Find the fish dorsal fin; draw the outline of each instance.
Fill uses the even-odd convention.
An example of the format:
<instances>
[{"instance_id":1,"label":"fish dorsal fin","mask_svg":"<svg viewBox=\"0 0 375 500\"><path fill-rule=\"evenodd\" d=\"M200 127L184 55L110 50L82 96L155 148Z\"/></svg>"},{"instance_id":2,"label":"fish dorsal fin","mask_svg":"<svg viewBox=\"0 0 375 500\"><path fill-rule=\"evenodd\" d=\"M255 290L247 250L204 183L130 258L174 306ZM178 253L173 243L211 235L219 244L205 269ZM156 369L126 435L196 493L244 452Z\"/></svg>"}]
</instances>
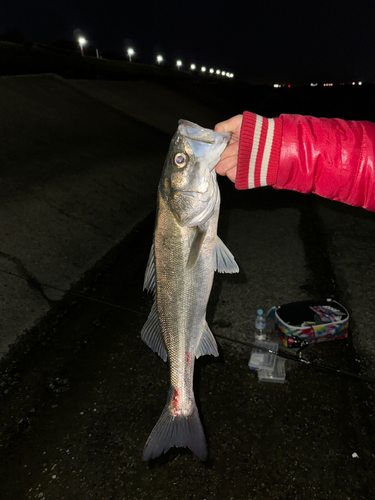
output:
<instances>
[{"instance_id":1,"label":"fish dorsal fin","mask_svg":"<svg viewBox=\"0 0 375 500\"><path fill-rule=\"evenodd\" d=\"M215 253L214 258L214 270L220 273L235 273L239 272L239 268L232 254L226 246L219 237L217 237L214 250Z\"/></svg>"},{"instance_id":2,"label":"fish dorsal fin","mask_svg":"<svg viewBox=\"0 0 375 500\"><path fill-rule=\"evenodd\" d=\"M216 341L206 321L205 323L205 327L196 352L196 358L205 355L212 355L216 357L219 356Z\"/></svg>"},{"instance_id":3,"label":"fish dorsal fin","mask_svg":"<svg viewBox=\"0 0 375 500\"><path fill-rule=\"evenodd\" d=\"M167 361L168 356L163 337L159 319L156 301L154 301L153 305L149 314L148 318L141 331L141 339L155 352L164 360L162 361Z\"/></svg>"},{"instance_id":4,"label":"fish dorsal fin","mask_svg":"<svg viewBox=\"0 0 375 500\"><path fill-rule=\"evenodd\" d=\"M206 229L202 229L199 225L196 229L195 237L194 238L190 251L186 267L187 267L188 270L192 269L195 265L198 259L204 240L206 233Z\"/></svg>"},{"instance_id":5,"label":"fish dorsal fin","mask_svg":"<svg viewBox=\"0 0 375 500\"><path fill-rule=\"evenodd\" d=\"M155 293L156 289L156 281L155 264L154 247L154 243L152 243L152 244L147 265L145 273L144 281L143 290L147 290L153 293Z\"/></svg>"}]
</instances>

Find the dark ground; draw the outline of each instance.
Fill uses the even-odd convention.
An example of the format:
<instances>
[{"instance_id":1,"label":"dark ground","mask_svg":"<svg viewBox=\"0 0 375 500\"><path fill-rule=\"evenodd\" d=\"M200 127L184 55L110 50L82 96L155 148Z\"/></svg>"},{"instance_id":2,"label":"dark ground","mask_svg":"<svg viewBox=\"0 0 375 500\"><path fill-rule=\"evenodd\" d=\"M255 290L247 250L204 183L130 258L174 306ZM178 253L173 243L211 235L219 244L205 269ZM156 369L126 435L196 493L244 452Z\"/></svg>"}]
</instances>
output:
<instances>
[{"instance_id":1,"label":"dark ground","mask_svg":"<svg viewBox=\"0 0 375 500\"><path fill-rule=\"evenodd\" d=\"M0 500L172 499L182 498L240 500L296 499L369 500L374 498L375 445L375 415L374 384L288 360L285 384L262 384L247 365L251 349L218 338L220 357L199 359L196 365L195 389L210 454L206 463L197 462L188 450L174 449L149 464L141 461L142 448L165 403L168 385L168 368L139 338L151 305L152 296L142 291L143 277L151 242L154 220L152 213L101 261L61 301L57 301L41 323L21 339L0 363ZM369 338L372 334L373 223L373 214L307 196L267 189L238 193L225 181L221 183L222 199L220 234L240 264L239 276L216 276L207 315L214 334L251 341L255 309L297 300L334 296L352 313L349 339L310 347L302 354L311 361L371 377ZM246 108L270 117L283 113L375 120L373 86L341 89L258 89L249 95L244 107L244 87L233 99L233 114ZM206 91L219 106L229 88L186 86L186 92L202 100ZM357 305L365 282L370 282L370 293L362 297L363 307Z\"/></svg>"},{"instance_id":2,"label":"dark ground","mask_svg":"<svg viewBox=\"0 0 375 500\"><path fill-rule=\"evenodd\" d=\"M4 500L41 499L165 499L186 498L209 499L373 499L375 458L373 386L357 379L287 361L286 384L261 384L247 366L250 349L220 340L220 358L205 357L196 363L196 392L209 447L209 457L206 463L197 462L188 450L174 449L151 463L141 461L143 446L165 402L168 380L167 366L140 340L140 330L151 306L151 296L142 291L143 276L153 229L152 214L71 291L98 298L97 302L71 294L55 306L43 323L21 342L3 366L3 374L0 423L4 429L0 451L0 498ZM304 355L311 361L330 365L358 373L355 351L350 337L346 340L308 348ZM225 313L227 307L233 308L238 297L228 294L223 300L222 289L229 280L247 281L242 271L238 277L216 276L208 313L208 321L215 333L228 335L228 327L233 318ZM260 199L258 194L251 201L258 213L274 215L285 208L302 211L311 205L310 197L264 190ZM232 211L243 209L243 199L234 198L224 183L222 219L224 227ZM325 274L312 284L324 292L332 291L331 277ZM315 266L319 270L322 252L316 251ZM262 270L248 281L262 281ZM243 313L252 320L253 307ZM252 208L247 208L248 217L253 217ZM251 342L251 326L247 336Z\"/></svg>"}]
</instances>

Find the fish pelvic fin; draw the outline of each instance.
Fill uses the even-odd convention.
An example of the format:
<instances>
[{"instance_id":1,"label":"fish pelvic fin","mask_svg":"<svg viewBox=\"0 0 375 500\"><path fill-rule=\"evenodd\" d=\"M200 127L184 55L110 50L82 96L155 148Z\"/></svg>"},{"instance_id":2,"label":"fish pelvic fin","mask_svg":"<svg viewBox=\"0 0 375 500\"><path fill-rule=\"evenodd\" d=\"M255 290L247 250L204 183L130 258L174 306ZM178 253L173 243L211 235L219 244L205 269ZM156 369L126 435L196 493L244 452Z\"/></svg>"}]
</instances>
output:
<instances>
[{"instance_id":1,"label":"fish pelvic fin","mask_svg":"<svg viewBox=\"0 0 375 500\"><path fill-rule=\"evenodd\" d=\"M153 304L147 320L143 327L141 331L141 339L155 352L164 360L162 361L167 361L168 356L163 337L158 314L156 299Z\"/></svg>"},{"instance_id":2,"label":"fish pelvic fin","mask_svg":"<svg viewBox=\"0 0 375 500\"><path fill-rule=\"evenodd\" d=\"M148 261L146 268L143 287L143 290L147 290L153 293L157 292L156 291L156 279L155 262L154 247L154 243L152 243Z\"/></svg>"},{"instance_id":3,"label":"fish pelvic fin","mask_svg":"<svg viewBox=\"0 0 375 500\"><path fill-rule=\"evenodd\" d=\"M198 460L205 460L207 457L207 448L206 441L203 429L195 402L192 413L188 415L178 415L174 414L169 400L158 421L152 431L145 445L142 456L142 459L146 461L153 459L166 452L173 447L186 447L190 449Z\"/></svg>"},{"instance_id":4,"label":"fish pelvic fin","mask_svg":"<svg viewBox=\"0 0 375 500\"><path fill-rule=\"evenodd\" d=\"M239 268L235 260L233 255L219 237L217 237L215 245L214 266L214 270L220 273L235 273L239 272Z\"/></svg>"},{"instance_id":5,"label":"fish pelvic fin","mask_svg":"<svg viewBox=\"0 0 375 500\"><path fill-rule=\"evenodd\" d=\"M219 354L215 339L206 321L204 330L198 346L196 352L196 358L205 355L212 355L218 358Z\"/></svg>"}]
</instances>

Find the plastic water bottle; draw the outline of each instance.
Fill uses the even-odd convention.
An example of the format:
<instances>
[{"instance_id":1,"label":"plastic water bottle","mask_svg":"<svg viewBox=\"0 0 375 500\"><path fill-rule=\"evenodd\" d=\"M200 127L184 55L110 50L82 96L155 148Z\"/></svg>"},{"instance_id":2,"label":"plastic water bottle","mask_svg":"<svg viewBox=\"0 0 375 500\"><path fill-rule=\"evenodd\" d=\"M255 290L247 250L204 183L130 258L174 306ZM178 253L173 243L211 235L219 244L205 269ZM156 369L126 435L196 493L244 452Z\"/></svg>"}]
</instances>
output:
<instances>
[{"instance_id":1,"label":"plastic water bottle","mask_svg":"<svg viewBox=\"0 0 375 500\"><path fill-rule=\"evenodd\" d=\"M255 340L259 340L264 341L266 340L266 334L265 330L266 326L266 320L264 316L263 317L263 312L262 308L257 310L257 315L255 321Z\"/></svg>"}]
</instances>

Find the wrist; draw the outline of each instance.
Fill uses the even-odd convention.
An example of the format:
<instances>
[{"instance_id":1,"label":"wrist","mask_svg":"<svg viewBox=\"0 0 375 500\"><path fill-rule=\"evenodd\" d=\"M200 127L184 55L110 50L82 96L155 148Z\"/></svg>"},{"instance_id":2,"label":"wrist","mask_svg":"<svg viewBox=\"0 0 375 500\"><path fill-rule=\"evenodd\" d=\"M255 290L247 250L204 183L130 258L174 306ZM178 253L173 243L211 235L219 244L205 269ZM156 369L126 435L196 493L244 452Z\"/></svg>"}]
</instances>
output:
<instances>
[{"instance_id":1,"label":"wrist","mask_svg":"<svg viewBox=\"0 0 375 500\"><path fill-rule=\"evenodd\" d=\"M269 119L249 112L244 112L240 135L236 180L235 185L236 189L250 189L256 187L273 185L276 181L279 163L281 145L282 125L282 118Z\"/></svg>"}]
</instances>

